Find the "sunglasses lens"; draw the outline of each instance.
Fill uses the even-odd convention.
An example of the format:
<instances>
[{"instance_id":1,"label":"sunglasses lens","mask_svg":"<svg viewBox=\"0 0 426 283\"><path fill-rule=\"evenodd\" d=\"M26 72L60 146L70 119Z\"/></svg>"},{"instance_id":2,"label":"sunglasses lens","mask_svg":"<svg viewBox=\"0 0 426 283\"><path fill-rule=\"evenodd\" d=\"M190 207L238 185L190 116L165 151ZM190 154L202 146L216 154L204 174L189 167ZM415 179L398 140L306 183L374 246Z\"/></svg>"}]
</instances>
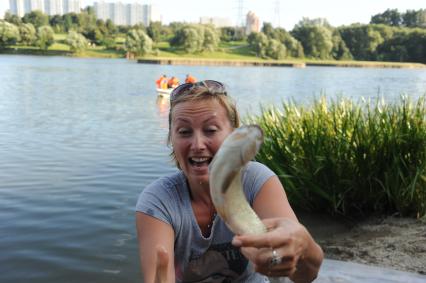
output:
<instances>
[{"instance_id":1,"label":"sunglasses lens","mask_svg":"<svg viewBox=\"0 0 426 283\"><path fill-rule=\"evenodd\" d=\"M191 83L187 83L180 85L173 90L170 96L170 97L172 101L174 97L178 96L182 93L191 88L194 85Z\"/></svg>"},{"instance_id":2,"label":"sunglasses lens","mask_svg":"<svg viewBox=\"0 0 426 283\"><path fill-rule=\"evenodd\" d=\"M173 90L170 96L170 100L172 101L177 97L181 95L195 87L203 87L207 88L210 92L218 94L222 94L226 95L226 92L223 84L217 81L211 80L206 80L204 81L200 81L193 84L194 83L187 83L180 85Z\"/></svg>"},{"instance_id":3,"label":"sunglasses lens","mask_svg":"<svg viewBox=\"0 0 426 283\"><path fill-rule=\"evenodd\" d=\"M207 88L215 92L222 94L226 94L224 85L221 83L217 81L213 80L207 80L202 82Z\"/></svg>"}]
</instances>

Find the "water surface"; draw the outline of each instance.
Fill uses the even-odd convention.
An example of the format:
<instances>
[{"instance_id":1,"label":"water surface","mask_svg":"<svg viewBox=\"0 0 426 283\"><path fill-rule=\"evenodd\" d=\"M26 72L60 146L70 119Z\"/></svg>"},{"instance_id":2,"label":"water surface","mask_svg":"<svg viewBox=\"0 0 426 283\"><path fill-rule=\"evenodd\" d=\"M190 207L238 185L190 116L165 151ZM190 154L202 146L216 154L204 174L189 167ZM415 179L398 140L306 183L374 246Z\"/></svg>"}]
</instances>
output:
<instances>
[{"instance_id":1,"label":"water surface","mask_svg":"<svg viewBox=\"0 0 426 283\"><path fill-rule=\"evenodd\" d=\"M323 92L331 97L342 96L355 98L383 96L388 100L395 100L402 94L415 97L426 93L426 69L368 69L321 67L308 67L304 69L269 67L213 67L146 65L124 60L106 59L82 59L59 57L44 57L0 55L0 278L0 282L41 282L45 283L68 282L140 282L139 264L134 223L134 208L138 194L146 185L158 177L176 171L169 159L169 149L166 144L167 130L168 100L157 100L153 81L162 74L174 75L183 80L188 72L200 79L213 79L225 82L243 114L259 112L259 105L278 105L281 101L291 99L301 103L308 103Z\"/></svg>"}]
</instances>

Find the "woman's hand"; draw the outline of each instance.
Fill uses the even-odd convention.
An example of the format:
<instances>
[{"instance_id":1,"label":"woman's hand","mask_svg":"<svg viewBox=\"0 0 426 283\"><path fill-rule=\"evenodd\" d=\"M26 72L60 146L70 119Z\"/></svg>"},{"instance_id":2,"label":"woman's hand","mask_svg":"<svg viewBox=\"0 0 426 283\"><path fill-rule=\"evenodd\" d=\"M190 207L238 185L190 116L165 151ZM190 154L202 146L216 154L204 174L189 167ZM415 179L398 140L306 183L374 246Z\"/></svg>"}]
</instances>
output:
<instances>
[{"instance_id":1,"label":"woman's hand","mask_svg":"<svg viewBox=\"0 0 426 283\"><path fill-rule=\"evenodd\" d=\"M254 265L256 271L265 275L275 277L283 277L300 278L295 282L310 282L315 278L322 260L322 250L313 240L311 236L304 226L294 220L286 218L274 218L270 219L264 219L263 222L269 231L260 235L241 235L235 236L232 242L236 247L241 247L241 251ZM302 279L296 274L298 269L302 269L309 272L305 275L302 275ZM305 263L304 258L308 256L313 257L310 262ZM313 252L308 250L313 248Z\"/></svg>"}]
</instances>

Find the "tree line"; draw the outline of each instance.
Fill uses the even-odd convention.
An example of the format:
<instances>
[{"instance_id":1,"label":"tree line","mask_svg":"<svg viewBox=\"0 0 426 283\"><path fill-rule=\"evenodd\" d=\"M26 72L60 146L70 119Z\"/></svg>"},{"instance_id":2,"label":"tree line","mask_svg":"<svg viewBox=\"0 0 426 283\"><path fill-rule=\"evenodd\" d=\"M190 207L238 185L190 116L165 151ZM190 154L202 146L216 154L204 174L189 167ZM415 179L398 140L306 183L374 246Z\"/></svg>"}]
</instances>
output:
<instances>
[{"instance_id":1,"label":"tree line","mask_svg":"<svg viewBox=\"0 0 426 283\"><path fill-rule=\"evenodd\" d=\"M216 28L210 25L190 24L175 22L165 26L159 22L151 22L148 27L141 24L133 26L117 26L110 20L97 19L92 8L88 7L79 13L71 13L63 15L48 16L39 11L34 11L21 18L7 13L0 23L0 49L12 45L37 46L42 49L47 49L54 41L53 33L67 33L65 43L69 45L72 52L82 51L90 45L99 45L109 49L122 50L140 57L149 54L158 54L158 42L169 42L170 50L194 54L202 52L218 50L220 42L237 42L241 46L246 45L252 54L261 58L270 59L305 58L314 59L387 61L406 62L419 62L426 63L426 9L411 10L401 13L394 9L389 9L379 14L372 16L369 24L352 24L347 26L333 27L323 18L314 19L302 18L290 32L278 27L274 28L270 23L265 22L260 32L254 32L245 36L243 29L238 27ZM124 37L124 43L117 43L117 37Z\"/></svg>"}]
</instances>

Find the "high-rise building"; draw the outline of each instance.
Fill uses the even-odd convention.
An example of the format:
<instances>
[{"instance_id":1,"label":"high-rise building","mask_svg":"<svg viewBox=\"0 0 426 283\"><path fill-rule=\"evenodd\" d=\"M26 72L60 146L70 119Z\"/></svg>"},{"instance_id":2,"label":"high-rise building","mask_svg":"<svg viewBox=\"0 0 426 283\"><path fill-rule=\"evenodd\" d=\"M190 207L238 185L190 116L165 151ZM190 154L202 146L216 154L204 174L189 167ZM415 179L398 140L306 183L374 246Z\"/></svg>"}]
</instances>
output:
<instances>
[{"instance_id":1,"label":"high-rise building","mask_svg":"<svg viewBox=\"0 0 426 283\"><path fill-rule=\"evenodd\" d=\"M94 8L97 18L105 21L109 19L116 25L133 25L141 23L148 27L151 21L161 21L160 16L155 6L151 5L143 5L136 3L128 4L124 4L120 2L110 2L112 3L102 1L94 3ZM48 15L61 15L73 12L78 14L81 10L82 0L9 0L11 13L20 17L35 10L39 10Z\"/></svg>"},{"instance_id":2,"label":"high-rise building","mask_svg":"<svg viewBox=\"0 0 426 283\"><path fill-rule=\"evenodd\" d=\"M116 3L110 3L111 13L111 19L115 25L126 25L125 12L125 6L120 2Z\"/></svg>"},{"instance_id":3,"label":"high-rise building","mask_svg":"<svg viewBox=\"0 0 426 283\"><path fill-rule=\"evenodd\" d=\"M80 13L82 5L82 1L80 0L65 0L63 3L63 13L65 14L74 12L75 13Z\"/></svg>"},{"instance_id":4,"label":"high-rise building","mask_svg":"<svg viewBox=\"0 0 426 283\"><path fill-rule=\"evenodd\" d=\"M159 17L156 12L155 8L151 5L143 5L136 3L128 4L124 4L120 2L109 3L107 2L102 1L94 3L94 8L97 18L105 20L110 19L115 25L133 25L141 23L148 27L151 21L160 21Z\"/></svg>"},{"instance_id":5,"label":"high-rise building","mask_svg":"<svg viewBox=\"0 0 426 283\"><path fill-rule=\"evenodd\" d=\"M250 34L252 32L259 32L260 30L260 23L259 18L254 12L250 11L247 14L246 18L246 22L245 31L246 35Z\"/></svg>"},{"instance_id":6,"label":"high-rise building","mask_svg":"<svg viewBox=\"0 0 426 283\"><path fill-rule=\"evenodd\" d=\"M42 11L44 13L50 15L61 15L72 12L79 13L81 8L81 0L9 0L10 8L10 12L15 15L22 17L26 14L36 10Z\"/></svg>"},{"instance_id":7,"label":"high-rise building","mask_svg":"<svg viewBox=\"0 0 426 283\"><path fill-rule=\"evenodd\" d=\"M63 0L48 0L44 0L45 13L49 15L62 15L63 13ZM64 0L65 1L67 0Z\"/></svg>"},{"instance_id":8,"label":"high-rise building","mask_svg":"<svg viewBox=\"0 0 426 283\"><path fill-rule=\"evenodd\" d=\"M10 12L10 13L18 16L19 17L23 17L25 14L25 7L24 0L9 0Z\"/></svg>"},{"instance_id":9,"label":"high-rise building","mask_svg":"<svg viewBox=\"0 0 426 283\"><path fill-rule=\"evenodd\" d=\"M44 9L43 0L25 0L24 3L24 10L27 11L31 11L38 10L43 12Z\"/></svg>"}]
</instances>

